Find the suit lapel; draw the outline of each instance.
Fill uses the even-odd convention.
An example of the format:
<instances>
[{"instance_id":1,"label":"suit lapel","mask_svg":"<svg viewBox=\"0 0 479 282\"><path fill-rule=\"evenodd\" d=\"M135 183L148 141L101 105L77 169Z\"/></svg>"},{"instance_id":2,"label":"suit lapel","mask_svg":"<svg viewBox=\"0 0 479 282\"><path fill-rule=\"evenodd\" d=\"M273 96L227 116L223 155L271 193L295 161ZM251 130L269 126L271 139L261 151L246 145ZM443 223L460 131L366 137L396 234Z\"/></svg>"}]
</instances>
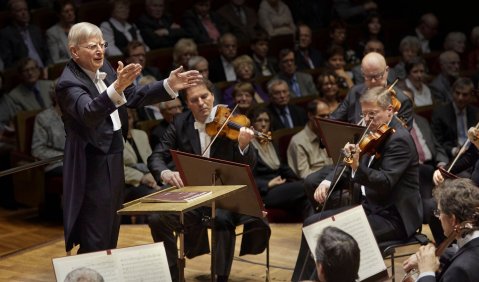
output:
<instances>
[{"instance_id":1,"label":"suit lapel","mask_svg":"<svg viewBox=\"0 0 479 282\"><path fill-rule=\"evenodd\" d=\"M194 120L195 122L193 115L190 113L186 119L185 121L186 131L185 129L186 136L188 139L195 155L201 155L201 145L198 132L197 131L194 127Z\"/></svg>"}]
</instances>

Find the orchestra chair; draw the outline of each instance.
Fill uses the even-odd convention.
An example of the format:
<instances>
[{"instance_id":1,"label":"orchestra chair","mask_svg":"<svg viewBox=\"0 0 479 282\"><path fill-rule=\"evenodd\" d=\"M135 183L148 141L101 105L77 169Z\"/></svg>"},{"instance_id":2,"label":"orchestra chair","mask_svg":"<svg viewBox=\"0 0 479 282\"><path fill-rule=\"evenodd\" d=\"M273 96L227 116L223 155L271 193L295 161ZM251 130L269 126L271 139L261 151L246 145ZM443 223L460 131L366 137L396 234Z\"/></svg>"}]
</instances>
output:
<instances>
[{"instance_id":1,"label":"orchestra chair","mask_svg":"<svg viewBox=\"0 0 479 282\"><path fill-rule=\"evenodd\" d=\"M414 245L426 245L430 242L425 234L421 233L422 227L416 231L416 233L411 236L407 239L403 241L400 240L388 241L378 243L381 252L384 260L390 258L392 281L395 281L395 258L407 257L415 253L415 252L396 255L396 249L404 247Z\"/></svg>"}]
</instances>

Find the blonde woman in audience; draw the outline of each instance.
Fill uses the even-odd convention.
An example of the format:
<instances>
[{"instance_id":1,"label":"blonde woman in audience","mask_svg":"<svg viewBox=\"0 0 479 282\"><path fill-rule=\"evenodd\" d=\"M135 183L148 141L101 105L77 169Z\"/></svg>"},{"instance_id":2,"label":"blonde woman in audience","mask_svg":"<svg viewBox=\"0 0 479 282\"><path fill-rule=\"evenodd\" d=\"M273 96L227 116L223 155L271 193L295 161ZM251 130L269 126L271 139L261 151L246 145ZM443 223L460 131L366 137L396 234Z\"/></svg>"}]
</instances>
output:
<instances>
[{"instance_id":1,"label":"blonde woman in audience","mask_svg":"<svg viewBox=\"0 0 479 282\"><path fill-rule=\"evenodd\" d=\"M418 107L432 105L433 101L430 89L424 82L425 77L426 73L426 62L420 57L415 57L405 64L405 69L407 76L405 82L406 86L412 91L414 99L414 106Z\"/></svg>"},{"instance_id":2,"label":"blonde woman in audience","mask_svg":"<svg viewBox=\"0 0 479 282\"><path fill-rule=\"evenodd\" d=\"M258 103L253 99L257 94L254 88L252 83L248 82L239 82L234 85L232 94L234 103L233 107L237 106L235 113L243 114L246 115L251 108Z\"/></svg>"},{"instance_id":3,"label":"blonde woman in audience","mask_svg":"<svg viewBox=\"0 0 479 282\"><path fill-rule=\"evenodd\" d=\"M195 42L192 39L188 38L182 38L174 45L173 52L173 65L172 69L175 69L182 65L185 69L188 67L188 61L191 57L196 56L198 55L197 46Z\"/></svg>"},{"instance_id":4,"label":"blonde woman in audience","mask_svg":"<svg viewBox=\"0 0 479 282\"><path fill-rule=\"evenodd\" d=\"M396 77L402 80L406 78L407 74L405 68L405 64L411 60L411 59L422 55L421 45L419 40L414 36L405 36L401 41L399 45L399 50L401 55L401 59L399 63L397 63L393 70Z\"/></svg>"}]
</instances>

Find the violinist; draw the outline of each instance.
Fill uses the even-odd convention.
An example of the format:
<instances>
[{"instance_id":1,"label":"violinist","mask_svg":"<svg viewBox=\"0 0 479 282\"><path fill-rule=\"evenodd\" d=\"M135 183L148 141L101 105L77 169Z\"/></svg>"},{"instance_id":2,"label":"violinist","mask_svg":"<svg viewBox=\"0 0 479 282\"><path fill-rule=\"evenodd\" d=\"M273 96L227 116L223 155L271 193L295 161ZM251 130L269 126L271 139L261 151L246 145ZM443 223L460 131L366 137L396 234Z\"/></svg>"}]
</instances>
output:
<instances>
[{"instance_id":1,"label":"violinist","mask_svg":"<svg viewBox=\"0 0 479 282\"><path fill-rule=\"evenodd\" d=\"M370 139L375 146L371 147L361 141L359 145L351 144L346 144L344 150L347 154L351 154L351 161L336 186L335 190L350 183L360 186L352 191L359 191L358 197L365 211L372 230L378 242L397 240L404 240L413 235L422 223L422 204L419 189L419 168L418 156L412 137L397 119L393 118L394 112L391 99L391 93L384 87L375 87L365 92L360 98L361 111L369 128L374 134L367 134L363 140ZM293 277L293 281L310 278L315 265L307 254L307 244L303 236L300 250ZM309 176L306 181L315 189L314 198L319 204L324 205L335 177L333 171L323 180L315 178L315 174L320 175L320 171ZM304 226L312 224L324 218L329 217L350 207L344 207L339 209L329 210L311 216L304 222ZM380 131L390 135L381 139ZM395 132L381 130L385 127L392 128ZM379 138L368 138L375 135ZM368 150L362 152L361 147Z\"/></svg>"},{"instance_id":2,"label":"violinist","mask_svg":"<svg viewBox=\"0 0 479 282\"><path fill-rule=\"evenodd\" d=\"M479 281L479 230L477 230L479 225L479 188L470 179L464 179L447 180L435 189L434 195L438 204L438 209L434 212L439 219L444 230L444 234L449 237L448 239L456 240L458 248L448 248L454 253L448 258L439 252L448 246L441 245L438 252L433 244L420 247L418 252L410 257L403 263L403 267L406 272L416 268L419 272L419 276L416 281L422 282L443 281L457 281L466 282ZM443 269L438 272L439 268Z\"/></svg>"},{"instance_id":3,"label":"violinist","mask_svg":"<svg viewBox=\"0 0 479 282\"><path fill-rule=\"evenodd\" d=\"M214 97L212 93L213 85L209 80L204 79L195 86L188 88L180 93L189 110L180 114L175 117L148 160L148 166L156 181L161 181L166 184L184 187L183 182L178 172L169 170L167 165L171 159L170 149L201 155L206 150L205 157L209 157L248 164L252 167L256 161L256 150L249 144L254 137L254 133L251 129L244 127L240 128L235 141L223 136L218 137L206 151L213 137L206 134L206 126L215 119L215 115L220 107L214 106ZM263 242L267 242L262 235L263 231L269 234L269 228L263 220L249 216L232 213L221 209L217 209L215 222L216 242L216 258L215 267L217 275L217 281L227 281L232 264L235 240L235 226L247 220L260 227L256 238L260 243L252 241L242 244L244 253L261 253L266 246ZM162 214L148 219L154 241L164 241L170 271L174 281L178 281L178 271L177 262L178 254L174 232L179 226L178 216L171 214ZM206 227L202 222L203 218L210 215L211 211L206 208L200 208L185 213L185 223L188 227L185 231L185 252L189 259L209 252ZM250 235L258 232L250 232ZM232 185L237 183L227 183ZM247 239L244 235L243 240Z\"/></svg>"}]
</instances>

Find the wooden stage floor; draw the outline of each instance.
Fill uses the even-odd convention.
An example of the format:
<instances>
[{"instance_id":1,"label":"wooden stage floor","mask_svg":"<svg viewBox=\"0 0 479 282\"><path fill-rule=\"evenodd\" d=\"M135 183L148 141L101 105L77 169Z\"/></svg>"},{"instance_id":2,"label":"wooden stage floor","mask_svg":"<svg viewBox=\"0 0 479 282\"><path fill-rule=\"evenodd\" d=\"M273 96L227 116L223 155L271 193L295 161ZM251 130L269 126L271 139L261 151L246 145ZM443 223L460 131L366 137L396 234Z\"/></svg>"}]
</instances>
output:
<instances>
[{"instance_id":1,"label":"wooden stage floor","mask_svg":"<svg viewBox=\"0 0 479 282\"><path fill-rule=\"evenodd\" d=\"M62 224L37 219L30 210L22 211L8 212L0 208L0 281L29 281L34 282L55 281L52 263L52 258L65 256ZM290 281L291 276L298 252L301 232L301 224L271 224L272 234L270 242L270 281ZM265 281L265 254L243 256L239 258L240 235L237 239L235 258L233 264L230 281ZM137 245L151 243L152 239L147 225L122 225L120 230L119 247L135 246ZM185 281L209 281L210 255L205 255L186 261ZM400 266L403 259L399 258L396 264L396 277L400 280L403 274ZM403 252L407 252L411 249L404 248ZM425 225L426 235L429 229ZM385 263L389 267L389 259ZM241 231L240 226L236 232ZM75 249L72 253L76 253Z\"/></svg>"}]
</instances>

